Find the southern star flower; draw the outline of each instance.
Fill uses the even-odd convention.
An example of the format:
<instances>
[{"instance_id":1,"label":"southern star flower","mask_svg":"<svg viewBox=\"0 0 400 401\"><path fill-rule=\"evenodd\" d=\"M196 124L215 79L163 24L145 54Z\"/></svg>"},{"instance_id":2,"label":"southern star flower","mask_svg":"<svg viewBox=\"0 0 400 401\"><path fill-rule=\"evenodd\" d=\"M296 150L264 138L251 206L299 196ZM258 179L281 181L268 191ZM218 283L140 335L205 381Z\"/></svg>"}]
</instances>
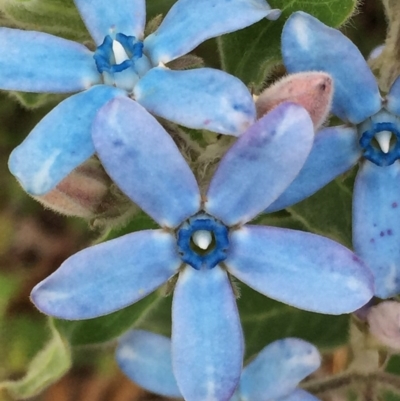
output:
<instances>
[{"instance_id":1,"label":"southern star flower","mask_svg":"<svg viewBox=\"0 0 400 401\"><path fill-rule=\"evenodd\" d=\"M297 387L299 382L319 368L321 360L318 350L311 344L300 339L294 338L286 338L272 343L267 346L243 369L238 387L230 401L319 401L316 397ZM120 339L116 354L118 364L123 372L134 382L151 392L167 397L182 398L181 393L174 377L171 355L171 340L164 336L141 330L131 330Z\"/></svg>"},{"instance_id":2,"label":"southern star flower","mask_svg":"<svg viewBox=\"0 0 400 401\"><path fill-rule=\"evenodd\" d=\"M352 252L334 241L309 233L272 227L245 225L277 198L296 176L307 158L313 142L314 133L312 121L304 108L292 103L283 103L255 123L241 135L222 160L204 197L200 193L195 177L173 141L156 120L142 106L123 97L116 97L101 109L93 124L93 139L98 154L107 172L122 190L160 225L161 229L135 232L82 251L71 257L54 273L33 289L32 300L43 313L66 319L85 319L107 314L130 305L153 291L173 276L179 275L174 292L172 338L175 375L185 400L227 400L232 396L240 376L243 356L242 332L229 273L256 290L277 300L311 311L334 314L351 312L365 304L373 295L373 280L370 272Z\"/></svg>"},{"instance_id":3,"label":"southern star flower","mask_svg":"<svg viewBox=\"0 0 400 401\"><path fill-rule=\"evenodd\" d=\"M332 76L334 84L334 94L332 106L332 112L347 124L343 126L330 127L320 130L316 135L312 151L302 170L289 188L266 210L270 212L282 209L311 195L334 178L348 170L360 161L360 166L355 182L353 202L353 242L356 254L360 256L372 270L375 276L376 296L383 298L390 297L400 292L400 160L400 79L396 80L385 99L381 98L376 80L361 54L354 44L338 30L328 27L313 17L303 12L296 12L289 18L284 27L282 37L282 49L285 66L289 72L312 71L324 71Z\"/></svg>"},{"instance_id":4,"label":"southern star flower","mask_svg":"<svg viewBox=\"0 0 400 401\"><path fill-rule=\"evenodd\" d=\"M62 102L38 124L27 138L11 155L9 165L11 171L18 179L26 191L34 195L41 195L51 190L75 168L91 156L94 152L90 128L95 115L102 105L114 97L124 94L136 100L151 113L191 128L203 128L223 134L239 135L255 120L255 111L253 101L244 84L236 78L224 72L207 68L183 71L171 71L161 65L189 52L206 39L246 27L265 17L272 19L277 18L280 12L269 7L265 0L246 1L242 0L180 0L175 3L157 30L143 41L143 34L145 22L145 0L74 0L87 27L98 47L94 54L81 44L44 33L5 28L0 28L0 89L10 90L61 93L83 91Z\"/></svg>"}]
</instances>

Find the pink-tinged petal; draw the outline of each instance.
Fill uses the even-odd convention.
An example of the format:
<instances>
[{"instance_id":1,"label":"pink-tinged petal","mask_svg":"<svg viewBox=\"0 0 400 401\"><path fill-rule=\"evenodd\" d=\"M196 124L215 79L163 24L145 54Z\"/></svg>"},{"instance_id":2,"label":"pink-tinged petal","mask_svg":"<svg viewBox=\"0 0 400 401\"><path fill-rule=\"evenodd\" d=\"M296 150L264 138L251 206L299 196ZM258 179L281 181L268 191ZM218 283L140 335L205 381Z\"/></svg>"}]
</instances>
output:
<instances>
[{"instance_id":1,"label":"pink-tinged petal","mask_svg":"<svg viewBox=\"0 0 400 401\"><path fill-rule=\"evenodd\" d=\"M173 303L172 356L174 373L181 392L186 401L208 401L213 400L228 401L233 394L239 380L242 368L243 350L243 344L242 331L234 294L227 273L218 266L210 270L195 270L187 265L180 275L175 289Z\"/></svg>"},{"instance_id":2,"label":"pink-tinged petal","mask_svg":"<svg viewBox=\"0 0 400 401\"><path fill-rule=\"evenodd\" d=\"M207 194L207 201L205 205L207 212L222 220L227 225L233 225L246 222L253 218L275 200L288 186L294 179L302 167L312 147L314 136L313 124L309 115L304 108L293 103L283 103L255 123L243 134L226 154L222 160L210 184Z\"/></svg>"}]
</instances>

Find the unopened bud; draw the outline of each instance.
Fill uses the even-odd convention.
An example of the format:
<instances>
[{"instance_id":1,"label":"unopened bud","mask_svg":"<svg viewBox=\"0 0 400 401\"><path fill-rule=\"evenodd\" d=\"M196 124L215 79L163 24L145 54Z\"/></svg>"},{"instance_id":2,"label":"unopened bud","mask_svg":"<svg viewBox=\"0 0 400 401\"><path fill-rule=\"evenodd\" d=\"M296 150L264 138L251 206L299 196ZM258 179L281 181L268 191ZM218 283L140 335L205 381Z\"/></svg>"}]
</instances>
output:
<instances>
[{"instance_id":1,"label":"unopened bud","mask_svg":"<svg viewBox=\"0 0 400 401\"><path fill-rule=\"evenodd\" d=\"M374 307L372 307L368 315L368 321L370 328L370 332L383 344L391 348L399 350L400 348L400 303L393 301L385 301Z\"/></svg>"},{"instance_id":2,"label":"unopened bud","mask_svg":"<svg viewBox=\"0 0 400 401\"><path fill-rule=\"evenodd\" d=\"M330 111L333 94L333 80L327 73L321 72L300 72L302 73L291 74L283 78L262 92L256 101L257 116L260 118L281 103L287 101L296 103L304 107L309 113L314 125L315 130L319 128L325 121Z\"/></svg>"},{"instance_id":3,"label":"unopened bud","mask_svg":"<svg viewBox=\"0 0 400 401\"><path fill-rule=\"evenodd\" d=\"M89 219L94 217L98 213L101 206L109 191L112 182L100 164L96 159L89 159L73 171L52 190L46 194L41 196L33 197L45 206L64 215L81 217Z\"/></svg>"}]
</instances>

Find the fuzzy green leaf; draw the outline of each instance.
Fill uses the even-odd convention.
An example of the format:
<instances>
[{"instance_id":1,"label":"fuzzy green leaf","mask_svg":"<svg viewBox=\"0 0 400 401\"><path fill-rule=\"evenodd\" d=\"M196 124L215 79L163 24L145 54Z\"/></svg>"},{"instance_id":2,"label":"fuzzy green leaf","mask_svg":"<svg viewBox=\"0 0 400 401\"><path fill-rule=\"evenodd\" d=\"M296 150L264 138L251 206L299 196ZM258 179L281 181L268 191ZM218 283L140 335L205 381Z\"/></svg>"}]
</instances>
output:
<instances>
[{"instance_id":1,"label":"fuzzy green leaf","mask_svg":"<svg viewBox=\"0 0 400 401\"><path fill-rule=\"evenodd\" d=\"M0 384L0 390L5 390L13 397L17 399L26 399L34 396L38 394L51 384L58 380L70 369L72 363L70 350L68 346L63 340L57 331L52 326L51 330L52 334L52 338L38 354L34 358L29 365L27 373L22 379L15 381L7 381Z\"/></svg>"},{"instance_id":2,"label":"fuzzy green leaf","mask_svg":"<svg viewBox=\"0 0 400 401\"><path fill-rule=\"evenodd\" d=\"M76 346L92 344L97 344L107 342L121 335L130 328L139 322L148 311L156 305L160 298L157 293L153 293L140 301L128 307L114 313L97 318L78 321L71 321L58 319L54 319L54 325L60 333L72 346Z\"/></svg>"},{"instance_id":3,"label":"fuzzy green leaf","mask_svg":"<svg viewBox=\"0 0 400 401\"><path fill-rule=\"evenodd\" d=\"M258 353L265 346L273 341L286 337L297 337L309 341L318 347L324 349L334 348L347 342L347 336L349 325L349 315L331 316L304 311L270 299L258 293L241 283L239 284L241 295L238 300L238 304L246 345L246 359Z\"/></svg>"},{"instance_id":4,"label":"fuzzy green leaf","mask_svg":"<svg viewBox=\"0 0 400 401\"><path fill-rule=\"evenodd\" d=\"M307 199L287 209L294 219L300 220L308 231L328 237L341 243L349 248L352 248L352 194L350 189L338 178Z\"/></svg>"},{"instance_id":5,"label":"fuzzy green leaf","mask_svg":"<svg viewBox=\"0 0 400 401\"><path fill-rule=\"evenodd\" d=\"M90 37L74 4L73 0L0 0L0 10L8 20L12 22L15 26L25 29L37 30L64 37L68 39L77 40L90 40Z\"/></svg>"},{"instance_id":6,"label":"fuzzy green leaf","mask_svg":"<svg viewBox=\"0 0 400 401\"><path fill-rule=\"evenodd\" d=\"M269 0L268 2L272 8L282 9L282 16L276 21L269 21L265 19L245 29L223 36L218 39L219 48L223 69L239 78L258 92L264 80L273 67L281 62L280 37L284 23L293 12L302 10L313 15L329 26L337 27L344 23L352 14L357 4L357 0L275 0Z\"/></svg>"}]
</instances>

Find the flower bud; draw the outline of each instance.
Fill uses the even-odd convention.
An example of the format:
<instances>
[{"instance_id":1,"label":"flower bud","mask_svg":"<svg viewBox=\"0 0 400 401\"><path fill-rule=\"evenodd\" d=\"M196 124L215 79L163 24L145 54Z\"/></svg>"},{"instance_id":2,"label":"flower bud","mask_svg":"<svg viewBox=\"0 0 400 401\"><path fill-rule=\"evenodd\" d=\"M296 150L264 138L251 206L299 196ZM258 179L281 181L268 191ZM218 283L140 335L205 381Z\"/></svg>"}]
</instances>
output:
<instances>
[{"instance_id":1,"label":"flower bud","mask_svg":"<svg viewBox=\"0 0 400 401\"><path fill-rule=\"evenodd\" d=\"M34 198L47 207L64 215L81 217L89 219L94 217L97 213L101 212L102 205L108 194L112 182L98 161L94 158L88 160L73 171L52 190L46 194L41 196L35 196Z\"/></svg>"},{"instance_id":2,"label":"flower bud","mask_svg":"<svg viewBox=\"0 0 400 401\"><path fill-rule=\"evenodd\" d=\"M291 74L283 78L262 92L256 101L257 116L259 118L283 102L288 101L296 103L304 107L309 113L314 125L316 131L325 121L330 111L333 94L333 81L329 74L322 72L303 72L301 73Z\"/></svg>"},{"instance_id":3,"label":"flower bud","mask_svg":"<svg viewBox=\"0 0 400 401\"><path fill-rule=\"evenodd\" d=\"M393 301L385 301L374 307L372 307L368 315L368 321L371 334L375 336L380 342L389 347L395 349L400 349L400 303Z\"/></svg>"}]
</instances>

